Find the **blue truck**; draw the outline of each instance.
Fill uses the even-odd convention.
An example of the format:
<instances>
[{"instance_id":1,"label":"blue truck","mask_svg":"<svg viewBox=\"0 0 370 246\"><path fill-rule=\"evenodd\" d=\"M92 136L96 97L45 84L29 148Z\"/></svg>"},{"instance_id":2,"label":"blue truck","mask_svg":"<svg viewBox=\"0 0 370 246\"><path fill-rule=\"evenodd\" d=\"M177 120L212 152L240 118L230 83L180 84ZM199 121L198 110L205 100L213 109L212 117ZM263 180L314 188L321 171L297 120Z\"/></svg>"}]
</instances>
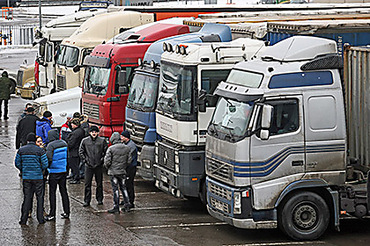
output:
<instances>
[{"instance_id":1,"label":"blue truck","mask_svg":"<svg viewBox=\"0 0 370 246\"><path fill-rule=\"evenodd\" d=\"M148 180L153 180L153 167L155 152L155 148L154 143L159 137L156 131L156 117L155 112L160 72L159 62L164 49L167 51L173 50L177 44L182 43L222 42L226 42L231 41L231 32L229 27L225 25L215 24L206 24L197 32L190 33L162 39L152 44L148 49L145 55L141 66L136 69L134 75L131 86L126 111L126 120L124 126L131 134L131 137L138 147L139 153L139 159L138 174Z\"/></svg>"}]
</instances>

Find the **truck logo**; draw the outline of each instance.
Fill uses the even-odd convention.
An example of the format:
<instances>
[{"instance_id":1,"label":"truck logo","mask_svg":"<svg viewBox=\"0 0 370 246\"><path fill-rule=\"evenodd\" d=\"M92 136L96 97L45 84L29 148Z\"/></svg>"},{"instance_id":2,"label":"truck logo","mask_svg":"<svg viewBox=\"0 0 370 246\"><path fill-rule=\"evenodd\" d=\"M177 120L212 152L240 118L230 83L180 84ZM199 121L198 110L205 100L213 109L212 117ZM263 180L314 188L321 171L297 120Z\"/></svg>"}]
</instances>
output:
<instances>
[{"instance_id":1,"label":"truck logo","mask_svg":"<svg viewBox=\"0 0 370 246\"><path fill-rule=\"evenodd\" d=\"M168 132L172 133L172 125L164 122L162 121L160 121L160 129L161 129Z\"/></svg>"}]
</instances>

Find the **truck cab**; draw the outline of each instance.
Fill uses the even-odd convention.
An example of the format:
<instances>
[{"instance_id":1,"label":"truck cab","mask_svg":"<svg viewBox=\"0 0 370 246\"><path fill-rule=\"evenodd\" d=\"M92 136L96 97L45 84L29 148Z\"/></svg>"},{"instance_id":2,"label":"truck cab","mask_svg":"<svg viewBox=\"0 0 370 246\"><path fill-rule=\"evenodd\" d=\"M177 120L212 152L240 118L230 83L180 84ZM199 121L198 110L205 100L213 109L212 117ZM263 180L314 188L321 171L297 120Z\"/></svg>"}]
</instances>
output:
<instances>
[{"instance_id":1,"label":"truck cab","mask_svg":"<svg viewBox=\"0 0 370 246\"><path fill-rule=\"evenodd\" d=\"M138 175L148 180L153 180L153 167L155 154L154 151L154 143L159 137L156 131L156 120L155 111L157 98L160 73L160 61L162 53L165 51L173 50L176 45L180 43L200 43L213 41L209 37L225 39L229 34L229 30L226 26L215 24L205 24L199 32L195 32L171 37L159 40L154 43L148 48L141 65L135 69L134 76L132 80L128 102L126 109L126 116L125 127L130 133L132 139L138 147Z\"/></svg>"},{"instance_id":2,"label":"truck cab","mask_svg":"<svg viewBox=\"0 0 370 246\"><path fill-rule=\"evenodd\" d=\"M178 44L173 51L164 52L161 59L159 92L156 111L156 129L161 138L155 142L155 156L154 173L155 185L162 190L178 197L199 197L205 203L205 174L204 169L205 151L205 136L207 127L218 98L212 95L219 82L226 79L232 67L238 62L253 58L265 45L263 41L248 39L239 39L227 43L217 42L193 44Z\"/></svg>"},{"instance_id":3,"label":"truck cab","mask_svg":"<svg viewBox=\"0 0 370 246\"><path fill-rule=\"evenodd\" d=\"M74 67L81 66L85 57L91 53L95 46L107 41L117 34L133 27L148 23L153 22L154 18L152 14L146 14L128 11L120 11L116 12L102 14L91 18L84 22L70 37L63 40L59 48L56 69L56 89L59 91L79 86L81 87L84 76L84 68L73 70Z\"/></svg>"},{"instance_id":4,"label":"truck cab","mask_svg":"<svg viewBox=\"0 0 370 246\"><path fill-rule=\"evenodd\" d=\"M320 237L329 225L329 220L333 221L333 225L339 226L339 209L344 210L339 198L347 196L345 192L341 193L341 186L345 191L347 157L345 105L342 90L340 71L342 67L342 58L338 55L336 41L313 37L296 36L284 40L266 49L260 59L239 63L233 68L225 82L220 83L215 92L219 100L207 130L206 155L207 190L207 208L211 215L237 227L250 229L279 227L289 236L298 240L311 240Z\"/></svg>"},{"instance_id":5,"label":"truck cab","mask_svg":"<svg viewBox=\"0 0 370 246\"><path fill-rule=\"evenodd\" d=\"M86 66L86 73L83 87L82 102L82 111L89 116L89 121L101 126L100 135L109 138L113 132L121 132L123 129L123 124L125 120L125 109L134 69L137 65L138 59L142 59L146 51L150 44L159 39L170 36L189 32L189 28L184 25L157 23L148 27L131 34L126 40L117 44L105 44L97 46L90 55L86 57L84 64Z\"/></svg>"}]
</instances>

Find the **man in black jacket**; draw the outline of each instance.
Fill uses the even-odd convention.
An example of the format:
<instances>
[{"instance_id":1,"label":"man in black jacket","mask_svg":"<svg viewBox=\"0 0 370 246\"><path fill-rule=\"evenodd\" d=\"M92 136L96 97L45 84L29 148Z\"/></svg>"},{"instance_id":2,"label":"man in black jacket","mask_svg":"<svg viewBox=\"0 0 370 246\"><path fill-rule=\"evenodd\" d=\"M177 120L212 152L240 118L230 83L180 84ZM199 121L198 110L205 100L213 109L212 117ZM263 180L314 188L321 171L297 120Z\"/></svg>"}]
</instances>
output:
<instances>
[{"instance_id":1,"label":"man in black jacket","mask_svg":"<svg viewBox=\"0 0 370 246\"><path fill-rule=\"evenodd\" d=\"M90 205L91 199L91 187L93 175L95 175L96 187L96 198L98 202L98 206L103 204L103 168L104 158L108 145L105 139L98 136L99 130L98 126L91 126L89 132L90 136L87 137L82 140L79 150L80 157L82 161L85 165L85 191L84 202L83 206L86 207Z\"/></svg>"},{"instance_id":2,"label":"man in black jacket","mask_svg":"<svg viewBox=\"0 0 370 246\"><path fill-rule=\"evenodd\" d=\"M29 133L36 133L36 121L40 119L35 115L34 114L34 108L32 107L28 107L26 111L27 113L25 117L21 119L17 125L16 130L16 149L18 149L22 146L26 145L27 143L26 138Z\"/></svg>"},{"instance_id":3,"label":"man in black jacket","mask_svg":"<svg viewBox=\"0 0 370 246\"><path fill-rule=\"evenodd\" d=\"M79 166L80 165L79 148L81 142L84 137L85 136L84 131L80 126L80 120L78 119L73 119L71 122L72 132L69 133L66 140L68 147L68 164L72 171L72 179L69 183L73 184L77 184L80 183Z\"/></svg>"}]
</instances>

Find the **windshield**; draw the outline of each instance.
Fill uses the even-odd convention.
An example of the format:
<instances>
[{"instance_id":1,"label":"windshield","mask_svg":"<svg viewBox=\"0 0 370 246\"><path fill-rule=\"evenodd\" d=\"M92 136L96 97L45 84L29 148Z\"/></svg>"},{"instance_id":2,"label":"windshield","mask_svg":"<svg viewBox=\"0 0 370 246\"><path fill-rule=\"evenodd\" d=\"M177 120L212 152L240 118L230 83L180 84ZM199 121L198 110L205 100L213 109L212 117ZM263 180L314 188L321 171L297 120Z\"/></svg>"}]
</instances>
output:
<instances>
[{"instance_id":1,"label":"windshield","mask_svg":"<svg viewBox=\"0 0 370 246\"><path fill-rule=\"evenodd\" d=\"M87 93L90 93L100 95L104 95L106 94L108 85L109 77L111 69L109 68L93 67L91 66L86 69L84 82L84 86L83 91Z\"/></svg>"},{"instance_id":2,"label":"windshield","mask_svg":"<svg viewBox=\"0 0 370 246\"><path fill-rule=\"evenodd\" d=\"M151 74L147 74L136 72L133 78L132 82L129 96L128 101L128 106L132 108L143 110L153 109L154 108L157 95L157 90L159 79L157 76Z\"/></svg>"},{"instance_id":3,"label":"windshield","mask_svg":"<svg viewBox=\"0 0 370 246\"><path fill-rule=\"evenodd\" d=\"M258 88L261 84L263 77L263 75L262 74L254 73L247 71L243 71L235 69L232 69L227 79L227 82L247 87L254 88Z\"/></svg>"},{"instance_id":4,"label":"windshield","mask_svg":"<svg viewBox=\"0 0 370 246\"><path fill-rule=\"evenodd\" d=\"M58 54L57 64L62 65L69 67L71 67L75 66L78 62L79 51L78 48L62 45L61 45L59 49Z\"/></svg>"},{"instance_id":5,"label":"windshield","mask_svg":"<svg viewBox=\"0 0 370 246\"><path fill-rule=\"evenodd\" d=\"M157 109L171 114L190 115L192 112L193 82L195 79L195 68L190 67L186 67L173 64L162 63L161 66L160 84L160 88L158 98L158 104Z\"/></svg>"},{"instance_id":6,"label":"windshield","mask_svg":"<svg viewBox=\"0 0 370 246\"><path fill-rule=\"evenodd\" d=\"M217 105L210 125L209 130L227 135L230 135L230 137L241 137L245 135L253 106L252 102L248 103L240 102L230 99L225 98L221 98Z\"/></svg>"}]
</instances>

